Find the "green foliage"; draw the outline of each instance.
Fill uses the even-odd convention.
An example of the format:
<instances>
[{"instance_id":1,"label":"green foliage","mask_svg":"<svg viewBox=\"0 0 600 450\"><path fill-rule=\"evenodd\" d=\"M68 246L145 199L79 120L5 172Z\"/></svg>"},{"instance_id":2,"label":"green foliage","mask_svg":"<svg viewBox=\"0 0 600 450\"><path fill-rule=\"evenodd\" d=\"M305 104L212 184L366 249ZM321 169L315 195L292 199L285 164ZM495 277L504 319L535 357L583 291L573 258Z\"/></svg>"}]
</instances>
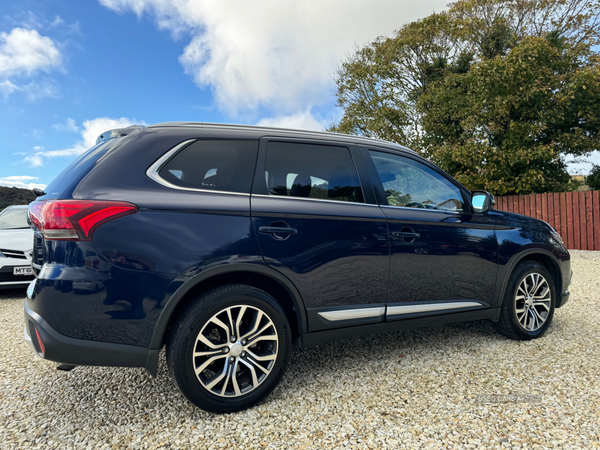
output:
<instances>
[{"instance_id":1,"label":"green foliage","mask_svg":"<svg viewBox=\"0 0 600 450\"><path fill-rule=\"evenodd\" d=\"M592 169L590 174L587 176L586 181L591 190L600 190L600 166L594 165Z\"/></svg>"},{"instance_id":2,"label":"green foliage","mask_svg":"<svg viewBox=\"0 0 600 450\"><path fill-rule=\"evenodd\" d=\"M8 187L0 186L0 210L1 210L11 205L23 205L28 204L34 200L35 200L36 196L31 190L24 189L13 187Z\"/></svg>"},{"instance_id":3,"label":"green foliage","mask_svg":"<svg viewBox=\"0 0 600 450\"><path fill-rule=\"evenodd\" d=\"M440 82L430 87L420 100L427 113L423 121L428 156L471 188L490 190L499 195L536 192L554 192L573 189L562 155L582 156L598 148L600 127L600 66L597 56L581 45L556 48L546 38L526 37L505 56L481 61L465 74L447 76Z\"/></svg>"},{"instance_id":4,"label":"green foliage","mask_svg":"<svg viewBox=\"0 0 600 450\"><path fill-rule=\"evenodd\" d=\"M575 187L566 171L565 156L583 157L599 147L600 119L600 59L593 47L599 43L599 0L463 0L452 4L450 10L406 25L390 38L382 38L355 52L340 68L337 74L338 104L344 111L341 121L332 127L333 131L366 135L394 141L411 147L431 159L471 189L485 189L499 195L568 190Z\"/></svg>"},{"instance_id":5,"label":"green foliage","mask_svg":"<svg viewBox=\"0 0 600 450\"><path fill-rule=\"evenodd\" d=\"M336 78L337 86L337 105L345 110L340 122L331 127L329 131L377 137L401 143L419 149L422 131L420 127L421 113L417 107L417 102L427 85L443 77L447 66L447 61L457 59L462 50L453 44L452 38L448 31L451 27L446 13L430 15L422 20L408 24L399 30L395 37L387 39L382 38L365 47L356 50L338 69Z\"/></svg>"}]
</instances>

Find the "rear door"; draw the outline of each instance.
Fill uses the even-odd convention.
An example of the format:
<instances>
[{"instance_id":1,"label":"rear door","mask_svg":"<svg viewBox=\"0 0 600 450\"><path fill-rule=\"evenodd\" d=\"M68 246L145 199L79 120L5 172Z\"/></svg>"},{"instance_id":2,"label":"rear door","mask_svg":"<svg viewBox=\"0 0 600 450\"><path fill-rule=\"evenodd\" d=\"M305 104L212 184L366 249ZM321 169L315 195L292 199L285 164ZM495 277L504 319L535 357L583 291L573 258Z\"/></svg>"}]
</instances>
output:
<instances>
[{"instance_id":1,"label":"rear door","mask_svg":"<svg viewBox=\"0 0 600 450\"><path fill-rule=\"evenodd\" d=\"M261 142L251 201L252 222L266 263L289 278L299 290L306 306L310 331L384 321L389 261L389 245L386 218L377 203L360 154L356 146L314 141L263 138Z\"/></svg>"},{"instance_id":2,"label":"rear door","mask_svg":"<svg viewBox=\"0 0 600 450\"><path fill-rule=\"evenodd\" d=\"M388 219L391 247L387 318L391 320L488 308L493 295L497 271L498 249L494 220L486 214L474 214L470 206L469 193L434 166L416 157L382 150L363 149L363 153L369 162L375 189L384 212Z\"/></svg>"}]
</instances>

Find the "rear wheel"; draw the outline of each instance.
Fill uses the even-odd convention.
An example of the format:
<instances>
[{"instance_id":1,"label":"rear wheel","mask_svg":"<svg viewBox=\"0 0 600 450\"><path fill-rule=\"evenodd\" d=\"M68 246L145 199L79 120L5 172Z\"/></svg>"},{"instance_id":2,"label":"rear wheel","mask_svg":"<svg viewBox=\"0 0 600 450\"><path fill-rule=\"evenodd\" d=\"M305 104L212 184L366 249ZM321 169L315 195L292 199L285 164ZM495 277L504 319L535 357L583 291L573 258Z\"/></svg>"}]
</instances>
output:
<instances>
[{"instance_id":1,"label":"rear wheel","mask_svg":"<svg viewBox=\"0 0 600 450\"><path fill-rule=\"evenodd\" d=\"M291 332L284 312L279 304L266 293L251 286L237 284L220 287L202 295L179 315L167 344L167 362L171 375L182 393L195 405L208 411L220 413L236 411L250 407L259 402L273 390L282 377L290 358L291 342Z\"/></svg>"},{"instance_id":2,"label":"rear wheel","mask_svg":"<svg viewBox=\"0 0 600 450\"><path fill-rule=\"evenodd\" d=\"M556 297L555 284L552 276L544 266L534 261L523 261L516 266L509 279L502 307L498 328L500 332L511 339L528 340L540 337L546 332L552 320L555 311Z\"/></svg>"}]
</instances>

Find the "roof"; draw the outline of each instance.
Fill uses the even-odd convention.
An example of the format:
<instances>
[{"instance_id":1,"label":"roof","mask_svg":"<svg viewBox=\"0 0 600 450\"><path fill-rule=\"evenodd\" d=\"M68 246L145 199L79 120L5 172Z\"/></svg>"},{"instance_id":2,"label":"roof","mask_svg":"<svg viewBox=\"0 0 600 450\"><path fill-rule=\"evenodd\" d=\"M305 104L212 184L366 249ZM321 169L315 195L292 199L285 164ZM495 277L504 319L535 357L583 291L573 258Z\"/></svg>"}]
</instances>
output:
<instances>
[{"instance_id":1,"label":"roof","mask_svg":"<svg viewBox=\"0 0 600 450\"><path fill-rule=\"evenodd\" d=\"M335 139L355 143L360 143L373 145L392 146L398 149L414 153L414 151L397 143L363 136L352 135L330 132L280 128L249 125L224 124L216 123L189 122L168 122L160 123L148 126L148 128L163 127L194 127L218 129L224 129L240 131L247 131L257 133L265 133L269 132L274 134L295 136L302 135L304 136L325 137L329 139Z\"/></svg>"}]
</instances>

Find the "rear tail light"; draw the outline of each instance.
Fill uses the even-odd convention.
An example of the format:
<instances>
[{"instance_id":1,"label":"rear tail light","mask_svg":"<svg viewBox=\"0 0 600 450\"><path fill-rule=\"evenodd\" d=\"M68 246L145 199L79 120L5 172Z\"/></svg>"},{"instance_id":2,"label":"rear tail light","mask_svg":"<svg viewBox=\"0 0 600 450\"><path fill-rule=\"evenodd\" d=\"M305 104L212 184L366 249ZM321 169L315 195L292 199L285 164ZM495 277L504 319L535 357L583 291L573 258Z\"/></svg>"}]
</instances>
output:
<instances>
[{"instance_id":1,"label":"rear tail light","mask_svg":"<svg viewBox=\"0 0 600 450\"><path fill-rule=\"evenodd\" d=\"M137 212L139 208L135 205L127 202L84 200L52 200L33 202L29 208L29 217L32 224L41 232L45 239L52 240L91 240L93 232L101 225L117 218Z\"/></svg>"}]
</instances>

